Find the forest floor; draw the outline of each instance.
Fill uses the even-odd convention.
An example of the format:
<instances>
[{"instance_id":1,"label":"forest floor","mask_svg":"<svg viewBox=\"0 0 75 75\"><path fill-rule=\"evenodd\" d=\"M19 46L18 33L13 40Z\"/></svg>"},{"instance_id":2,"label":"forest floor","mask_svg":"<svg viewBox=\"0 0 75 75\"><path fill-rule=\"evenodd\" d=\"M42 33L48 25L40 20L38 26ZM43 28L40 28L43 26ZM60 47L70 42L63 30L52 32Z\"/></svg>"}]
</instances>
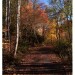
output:
<instances>
[{"instance_id":1,"label":"forest floor","mask_svg":"<svg viewBox=\"0 0 75 75\"><path fill-rule=\"evenodd\" d=\"M44 63L57 62L61 62L62 61L60 57L53 51L53 46L42 46L40 47L33 47L29 48L28 53L24 54L22 60L23 61L27 63Z\"/></svg>"},{"instance_id":2,"label":"forest floor","mask_svg":"<svg viewBox=\"0 0 75 75\"><path fill-rule=\"evenodd\" d=\"M38 74L36 75L73 75L71 74L71 65L69 65L66 61L66 63L61 59L55 51L55 47L51 46L40 46L36 47L31 47L28 49L28 53L24 54L22 58L22 62L20 67L24 68L22 67L26 66L28 68L25 68L25 70L31 73L33 72L37 73L38 71ZM66 72L69 71L70 71L70 72ZM44 74L39 74L42 73ZM35 75L34 73L33 75Z\"/></svg>"},{"instance_id":3,"label":"forest floor","mask_svg":"<svg viewBox=\"0 0 75 75\"><path fill-rule=\"evenodd\" d=\"M72 65L70 65L66 62L67 63L63 63L62 59L58 56L54 50L54 47L52 46L41 46L39 47L31 47L28 49L28 53L23 54L25 53L23 53L21 58L21 62L15 65L16 69L16 71L12 70L14 71L6 70L5 69L4 74L10 74L11 75L11 73L15 73L15 72L20 75L20 74L27 75L37 75L35 74L40 75L72 75L71 72L71 68L72 70L71 66Z\"/></svg>"}]
</instances>

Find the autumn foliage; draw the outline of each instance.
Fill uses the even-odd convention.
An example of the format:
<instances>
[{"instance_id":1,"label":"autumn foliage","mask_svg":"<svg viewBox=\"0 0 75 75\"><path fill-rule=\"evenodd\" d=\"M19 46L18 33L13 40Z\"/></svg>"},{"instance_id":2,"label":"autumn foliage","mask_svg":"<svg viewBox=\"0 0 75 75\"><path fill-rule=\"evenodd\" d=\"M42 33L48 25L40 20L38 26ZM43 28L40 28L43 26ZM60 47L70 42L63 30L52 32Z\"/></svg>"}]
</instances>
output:
<instances>
[{"instance_id":1,"label":"autumn foliage","mask_svg":"<svg viewBox=\"0 0 75 75\"><path fill-rule=\"evenodd\" d=\"M32 3L28 3L28 4L21 7L21 15L22 23L23 21L25 25L25 23L33 25L40 23L47 23L48 21L48 17L46 12L45 14L45 10L42 9L41 6L37 5L35 10L34 8L33 10L33 4Z\"/></svg>"}]
</instances>

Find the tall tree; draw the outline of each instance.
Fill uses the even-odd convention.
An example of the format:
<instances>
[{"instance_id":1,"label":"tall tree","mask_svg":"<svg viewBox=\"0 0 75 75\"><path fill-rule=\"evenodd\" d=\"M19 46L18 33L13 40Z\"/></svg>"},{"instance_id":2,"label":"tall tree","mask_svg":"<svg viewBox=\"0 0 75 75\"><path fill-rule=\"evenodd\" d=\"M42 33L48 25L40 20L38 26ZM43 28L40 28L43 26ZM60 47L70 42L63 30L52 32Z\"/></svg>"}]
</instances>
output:
<instances>
[{"instance_id":1,"label":"tall tree","mask_svg":"<svg viewBox=\"0 0 75 75\"><path fill-rule=\"evenodd\" d=\"M5 34L7 40L8 37L9 43L9 52L10 50L10 0L6 0L6 28L7 30Z\"/></svg>"},{"instance_id":2,"label":"tall tree","mask_svg":"<svg viewBox=\"0 0 75 75\"><path fill-rule=\"evenodd\" d=\"M70 21L72 21L72 0L68 0L64 2L64 9L63 10L67 19L66 23L67 21L67 29L69 37L69 41L71 42L72 38L72 34L71 36L72 30L70 25Z\"/></svg>"},{"instance_id":3,"label":"tall tree","mask_svg":"<svg viewBox=\"0 0 75 75\"><path fill-rule=\"evenodd\" d=\"M5 26L7 29L7 19L8 13L7 15L8 5L7 6L8 2L7 4L8 0L6 0L6 19L5 17L6 26ZM7 38L7 32L5 32L5 38Z\"/></svg>"},{"instance_id":4,"label":"tall tree","mask_svg":"<svg viewBox=\"0 0 75 75\"><path fill-rule=\"evenodd\" d=\"M19 37L19 32L20 20L20 10L21 4L21 0L18 0L18 7L17 20L17 31L16 44L14 56L16 56L17 51L18 47Z\"/></svg>"},{"instance_id":5,"label":"tall tree","mask_svg":"<svg viewBox=\"0 0 75 75\"><path fill-rule=\"evenodd\" d=\"M9 52L11 49L11 44L10 46L11 42L10 39L11 41L10 36L10 0L7 1L9 2L8 5L9 5L8 10L8 32L9 44Z\"/></svg>"}]
</instances>

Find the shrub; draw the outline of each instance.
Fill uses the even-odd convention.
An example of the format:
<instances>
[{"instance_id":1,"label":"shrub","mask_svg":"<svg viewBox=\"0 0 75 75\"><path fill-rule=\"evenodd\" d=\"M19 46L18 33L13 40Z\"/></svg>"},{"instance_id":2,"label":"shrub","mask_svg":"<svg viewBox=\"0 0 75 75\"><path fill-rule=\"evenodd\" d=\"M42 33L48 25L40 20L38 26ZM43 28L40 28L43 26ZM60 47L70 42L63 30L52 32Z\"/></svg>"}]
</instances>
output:
<instances>
[{"instance_id":1,"label":"shrub","mask_svg":"<svg viewBox=\"0 0 75 75\"><path fill-rule=\"evenodd\" d=\"M55 46L56 46L56 49L55 49L58 54L63 60L67 57L67 61L68 59L70 63L72 59L72 47L70 43L66 41L60 41L58 42L57 42Z\"/></svg>"},{"instance_id":2,"label":"shrub","mask_svg":"<svg viewBox=\"0 0 75 75\"><path fill-rule=\"evenodd\" d=\"M14 68L15 64L17 64L20 62L20 58L16 57L18 58L14 58L14 55L11 53L5 53L7 54L3 54L3 68L6 69L4 68L13 66Z\"/></svg>"}]
</instances>

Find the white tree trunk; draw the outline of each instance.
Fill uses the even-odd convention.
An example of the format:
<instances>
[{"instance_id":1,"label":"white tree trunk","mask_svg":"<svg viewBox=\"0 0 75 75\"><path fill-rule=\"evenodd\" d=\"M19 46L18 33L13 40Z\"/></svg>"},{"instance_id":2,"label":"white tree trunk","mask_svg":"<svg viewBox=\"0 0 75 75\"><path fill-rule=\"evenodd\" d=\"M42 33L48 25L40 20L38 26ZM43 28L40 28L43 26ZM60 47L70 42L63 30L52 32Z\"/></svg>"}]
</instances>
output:
<instances>
[{"instance_id":1,"label":"white tree trunk","mask_svg":"<svg viewBox=\"0 0 75 75\"><path fill-rule=\"evenodd\" d=\"M17 51L18 47L19 37L19 32L20 20L20 10L21 4L21 0L18 0L18 7L17 20L17 33L16 44L14 56L16 56Z\"/></svg>"}]
</instances>

